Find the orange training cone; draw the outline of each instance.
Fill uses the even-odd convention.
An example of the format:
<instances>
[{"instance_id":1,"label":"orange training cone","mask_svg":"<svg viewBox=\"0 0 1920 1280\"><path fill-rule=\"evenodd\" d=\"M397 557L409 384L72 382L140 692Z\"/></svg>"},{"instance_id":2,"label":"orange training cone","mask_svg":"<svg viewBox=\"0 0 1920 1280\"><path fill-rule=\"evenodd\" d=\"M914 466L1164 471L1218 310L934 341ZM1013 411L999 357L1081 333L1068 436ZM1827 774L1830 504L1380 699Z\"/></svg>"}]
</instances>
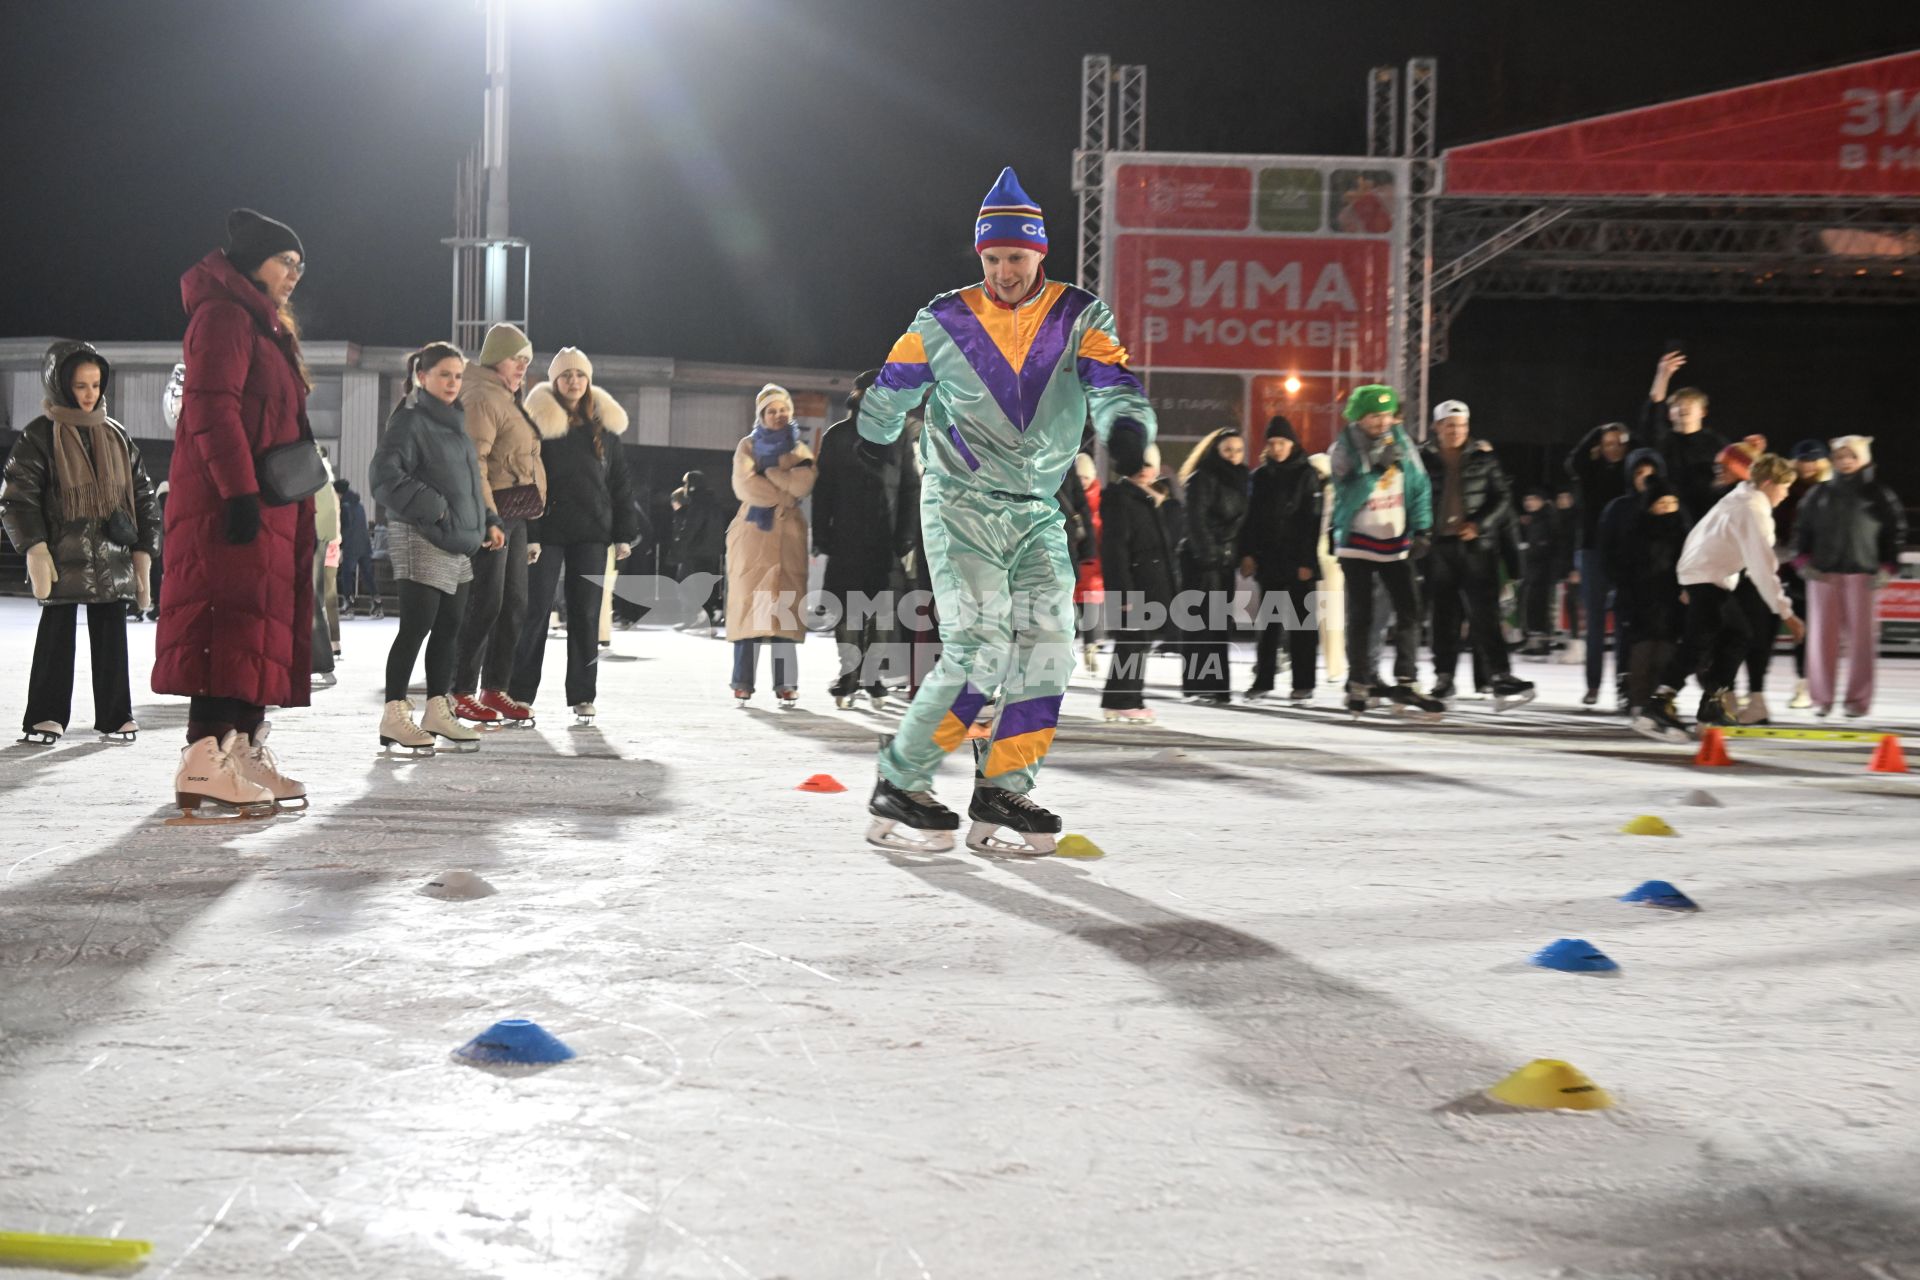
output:
<instances>
[{"instance_id":1,"label":"orange training cone","mask_svg":"<svg viewBox=\"0 0 1920 1280\"><path fill-rule=\"evenodd\" d=\"M1889 734L1881 737L1868 767L1870 772L1885 773L1905 773L1909 772L1899 737Z\"/></svg>"},{"instance_id":2,"label":"orange training cone","mask_svg":"<svg viewBox=\"0 0 1920 1280\"><path fill-rule=\"evenodd\" d=\"M1730 766L1734 763L1727 750L1724 735L1720 727L1709 727L1704 730L1701 743L1693 762L1697 766Z\"/></svg>"},{"instance_id":3,"label":"orange training cone","mask_svg":"<svg viewBox=\"0 0 1920 1280\"><path fill-rule=\"evenodd\" d=\"M814 774L797 786L797 790L816 793L840 793L848 789L830 774Z\"/></svg>"}]
</instances>

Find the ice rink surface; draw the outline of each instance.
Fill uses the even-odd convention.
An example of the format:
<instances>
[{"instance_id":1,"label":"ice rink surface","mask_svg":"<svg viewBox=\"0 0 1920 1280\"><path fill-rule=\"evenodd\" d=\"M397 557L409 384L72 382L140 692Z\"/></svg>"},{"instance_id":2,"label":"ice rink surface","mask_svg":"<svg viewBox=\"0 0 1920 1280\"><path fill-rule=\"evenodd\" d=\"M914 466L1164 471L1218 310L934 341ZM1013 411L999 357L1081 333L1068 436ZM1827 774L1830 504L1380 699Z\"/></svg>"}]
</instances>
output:
<instances>
[{"instance_id":1,"label":"ice rink surface","mask_svg":"<svg viewBox=\"0 0 1920 1280\"><path fill-rule=\"evenodd\" d=\"M393 623L347 622L340 685L274 722L281 762L314 793L309 814L236 828L167 827L185 703L143 693L154 628L132 628L139 744L93 742L83 646L74 731L59 747L0 750L0 1228L152 1239L145 1277L828 1280L1562 1277L1601 1280L1917 1280L1920 1266L1920 776L1868 774L1865 747L1734 741L1735 768L1710 770L1577 706L1578 668L1523 662L1542 699L1503 715L1468 701L1440 728L1311 708L1189 709L1166 696L1178 669L1157 659L1158 729L1102 725L1093 681L1077 676L1038 797L1107 852L1101 861L896 857L861 841L879 716L831 708L831 644L804 646L802 710L731 706L724 644L666 631L620 632L600 673L599 724L576 729L560 705L558 640L536 730L492 733L479 754L396 764L375 758L380 672ZM1479 1092L1534 1057L1570 1060L1619 1100L1603 1113L1500 1111ZM532 1017L578 1051L576 1061L519 1075L459 1065L448 1053L498 1018ZM32 644L33 606L0 600L4 716L17 719ZM1616 975L1579 976L1528 967L1526 956L1561 935L1591 939L1621 964ZM1872 725L1920 735L1920 667L1893 662ZM473 868L501 891L478 902L438 902L415 889L446 868ZM1646 878L1673 880L1704 909L1674 916L1615 900ZM1666 817L1676 839L1618 834L1641 813ZM939 790L963 805L969 770L955 758ZM842 795L793 789L822 771L849 785ZM1774 668L1776 709L1792 686L1784 657ZM1726 807L1682 805L1701 786Z\"/></svg>"}]
</instances>

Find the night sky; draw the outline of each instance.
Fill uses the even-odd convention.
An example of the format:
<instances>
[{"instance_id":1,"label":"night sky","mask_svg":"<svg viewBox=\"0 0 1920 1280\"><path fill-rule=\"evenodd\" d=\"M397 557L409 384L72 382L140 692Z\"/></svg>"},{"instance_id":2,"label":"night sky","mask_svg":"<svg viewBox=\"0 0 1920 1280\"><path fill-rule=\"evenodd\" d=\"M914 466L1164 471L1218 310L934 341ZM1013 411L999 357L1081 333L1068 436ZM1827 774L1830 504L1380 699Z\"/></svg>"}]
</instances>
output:
<instances>
[{"instance_id":1,"label":"night sky","mask_svg":"<svg viewBox=\"0 0 1920 1280\"><path fill-rule=\"evenodd\" d=\"M922 301L971 277L970 219L1000 166L1011 162L1049 213L1057 275L1072 278L1074 212L1068 161L1077 135L1079 56L1095 50L1150 67L1150 148L1351 155L1363 149L1364 73L1371 64L1438 57L1442 145L1920 46L1920 5L1908 0L1851 0L1776 23L1727 3L1107 3L924 3L919 0L552 0L517 5L513 26L512 230L534 242L533 334L539 347L853 369L875 363ZM483 25L474 0L157 3L10 5L0 49L11 164L0 224L6 251L0 334L159 340L179 335L178 274L221 239L226 208L249 203L295 226L313 266L297 298L311 338L412 345L446 333L454 165L479 132ZM1502 333L1579 333L1588 353L1617 341L1637 390L1657 338L1622 335L1723 324L1696 309L1677 319L1619 308L1535 308L1524 325L1503 319L1515 306L1469 307L1439 389L1503 347ZM1865 349L1914 334L1911 311L1859 318ZM1770 312L1756 335L1813 322L1816 311Z\"/></svg>"}]
</instances>

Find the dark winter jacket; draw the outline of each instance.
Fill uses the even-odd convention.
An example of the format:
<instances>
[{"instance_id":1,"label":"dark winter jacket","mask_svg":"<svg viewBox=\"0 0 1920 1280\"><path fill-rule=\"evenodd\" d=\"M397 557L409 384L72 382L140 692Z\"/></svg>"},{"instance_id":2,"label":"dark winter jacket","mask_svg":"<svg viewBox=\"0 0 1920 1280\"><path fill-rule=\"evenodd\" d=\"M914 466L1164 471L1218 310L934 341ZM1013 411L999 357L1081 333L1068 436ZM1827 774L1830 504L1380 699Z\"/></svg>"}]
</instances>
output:
<instances>
[{"instance_id":1,"label":"dark winter jacket","mask_svg":"<svg viewBox=\"0 0 1920 1280\"><path fill-rule=\"evenodd\" d=\"M1608 430L1619 430L1631 436L1624 424L1610 423L1593 428L1570 452L1565 460L1565 471L1575 482L1580 518L1579 549L1596 549L1600 546L1598 528L1603 512L1612 501L1628 491L1628 475L1624 457L1620 462L1608 462L1600 453L1601 438Z\"/></svg>"},{"instance_id":2,"label":"dark winter jacket","mask_svg":"<svg viewBox=\"0 0 1920 1280\"><path fill-rule=\"evenodd\" d=\"M310 700L315 515L313 499L260 509L260 529L250 543L228 541L228 499L259 493L254 460L269 449L311 436L305 425L307 386L296 361L293 336L284 329L271 301L216 250L182 276L182 296L189 318L184 346L185 382L170 471L166 524L166 600L158 627L152 685L155 693L233 698L260 706L306 706Z\"/></svg>"},{"instance_id":3,"label":"dark winter jacket","mask_svg":"<svg viewBox=\"0 0 1920 1280\"><path fill-rule=\"evenodd\" d=\"M1125 479L1108 485L1102 496L1103 524L1101 554L1109 621L1127 629L1141 629L1146 617L1143 605L1157 605L1162 627L1181 584L1176 541L1166 522L1167 508L1173 504L1155 502L1155 495ZM1118 615L1110 611L1123 607Z\"/></svg>"},{"instance_id":4,"label":"dark winter jacket","mask_svg":"<svg viewBox=\"0 0 1920 1280\"><path fill-rule=\"evenodd\" d=\"M812 495L811 528L814 552L827 556L822 586L826 591L875 593L889 589L913 543L910 524L918 519L918 479L904 434L889 445L869 444L868 452L879 456L864 458L855 450L860 440L852 413L825 431L816 461L818 476Z\"/></svg>"},{"instance_id":5,"label":"dark winter jacket","mask_svg":"<svg viewBox=\"0 0 1920 1280\"><path fill-rule=\"evenodd\" d=\"M131 504L136 537L125 547L107 538L105 519L70 516L63 510L54 457L56 424L45 415L28 422L7 459L0 494L0 524L18 552L46 542L57 575L45 604L93 604L136 599L135 551L156 554L160 537L160 516L154 487L136 445L122 426L108 417L107 425L117 445L127 452L132 483ZM46 401L77 409L70 390L71 367L84 359L102 369L102 406L110 389L111 368L88 343L62 342L50 348L42 368ZM91 451L92 428L80 431L82 444Z\"/></svg>"},{"instance_id":6,"label":"dark winter jacket","mask_svg":"<svg viewBox=\"0 0 1920 1280\"><path fill-rule=\"evenodd\" d=\"M1656 449L1666 462L1669 482L1687 510L1696 514L1708 511L1716 500L1714 488L1714 459L1729 442L1719 432L1703 426L1697 433L1683 434L1673 431L1666 402L1649 400L1644 403L1639 428L1633 435L1634 445Z\"/></svg>"},{"instance_id":7,"label":"dark winter jacket","mask_svg":"<svg viewBox=\"0 0 1920 1280\"><path fill-rule=\"evenodd\" d=\"M1253 472L1246 513L1238 541L1238 554L1256 561L1256 576L1266 586L1298 585L1300 569L1309 569L1316 580L1320 574L1318 547L1322 517L1324 484L1302 451L1296 448L1284 462L1265 462Z\"/></svg>"},{"instance_id":8,"label":"dark winter jacket","mask_svg":"<svg viewBox=\"0 0 1920 1280\"><path fill-rule=\"evenodd\" d=\"M1512 516L1511 484L1490 443L1484 440L1468 439L1459 458L1463 522L1475 524L1481 538L1499 539L1504 525ZM1443 453L1437 445L1431 444L1423 450L1422 460L1431 482L1435 536L1449 536L1449 531L1443 528L1446 490L1449 480Z\"/></svg>"},{"instance_id":9,"label":"dark winter jacket","mask_svg":"<svg viewBox=\"0 0 1920 1280\"><path fill-rule=\"evenodd\" d=\"M1087 500L1085 487L1076 473L1069 471L1056 494L1056 505L1061 509L1070 558L1076 566L1099 555L1099 545L1093 529L1091 508Z\"/></svg>"},{"instance_id":10,"label":"dark winter jacket","mask_svg":"<svg viewBox=\"0 0 1920 1280\"><path fill-rule=\"evenodd\" d=\"M1186 572L1182 575L1189 585L1200 590L1228 590L1233 586L1240 532L1248 511L1247 474L1243 466L1228 463L1215 452L1210 452L1187 478L1185 498L1187 527Z\"/></svg>"},{"instance_id":11,"label":"dark winter jacket","mask_svg":"<svg viewBox=\"0 0 1920 1280\"><path fill-rule=\"evenodd\" d=\"M683 577L695 573L721 573L724 559L727 517L701 473L692 472L683 487L674 492L673 500L679 504L673 515L671 556L677 573Z\"/></svg>"},{"instance_id":12,"label":"dark winter jacket","mask_svg":"<svg viewBox=\"0 0 1920 1280\"><path fill-rule=\"evenodd\" d=\"M387 508L389 516L413 527L434 546L457 555L470 555L479 550L489 527L501 524L486 503L486 482L473 441L466 431L462 409L415 390L394 410L385 427L370 466L370 484L376 501Z\"/></svg>"},{"instance_id":13,"label":"dark winter jacket","mask_svg":"<svg viewBox=\"0 0 1920 1280\"><path fill-rule=\"evenodd\" d=\"M1807 567L1821 573L1870 574L1896 565L1906 537L1905 512L1895 494L1875 480L1871 465L1849 475L1836 473L1832 479L1813 487L1798 508L1795 532L1795 552L1807 558Z\"/></svg>"},{"instance_id":14,"label":"dark winter jacket","mask_svg":"<svg viewBox=\"0 0 1920 1280\"><path fill-rule=\"evenodd\" d=\"M1563 508L1550 504L1545 513L1550 517L1552 548L1552 571L1556 580L1565 579L1576 570L1575 557L1580 538L1581 514L1577 505L1571 508Z\"/></svg>"},{"instance_id":15,"label":"dark winter jacket","mask_svg":"<svg viewBox=\"0 0 1920 1280\"><path fill-rule=\"evenodd\" d=\"M371 541L365 509L360 495L349 486L340 491L340 515L342 535L341 558L343 564L355 564L371 556Z\"/></svg>"},{"instance_id":16,"label":"dark winter jacket","mask_svg":"<svg viewBox=\"0 0 1920 1280\"><path fill-rule=\"evenodd\" d=\"M1657 498L1674 493L1663 470L1648 480L1645 491L1626 493L1610 502L1596 531L1605 569L1612 587L1614 618L1633 640L1678 641L1684 630L1684 609L1676 568L1692 523L1684 505L1672 515L1656 516L1649 509Z\"/></svg>"},{"instance_id":17,"label":"dark winter jacket","mask_svg":"<svg viewBox=\"0 0 1920 1280\"><path fill-rule=\"evenodd\" d=\"M636 543L644 528L619 439L630 421L619 401L598 387L591 387L593 425L570 426L567 413L549 383L539 384L527 395L525 408L541 435L541 458L546 479L547 513L528 525L529 542L555 545Z\"/></svg>"}]
</instances>

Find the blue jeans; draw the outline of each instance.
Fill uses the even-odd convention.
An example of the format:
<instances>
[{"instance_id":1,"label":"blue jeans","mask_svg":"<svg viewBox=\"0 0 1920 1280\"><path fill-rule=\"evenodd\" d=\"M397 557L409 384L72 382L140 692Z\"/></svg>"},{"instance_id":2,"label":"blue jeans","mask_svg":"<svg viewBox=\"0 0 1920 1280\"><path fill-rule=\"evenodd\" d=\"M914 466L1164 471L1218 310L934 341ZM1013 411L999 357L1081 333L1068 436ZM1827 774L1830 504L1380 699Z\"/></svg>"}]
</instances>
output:
<instances>
[{"instance_id":1,"label":"blue jeans","mask_svg":"<svg viewBox=\"0 0 1920 1280\"><path fill-rule=\"evenodd\" d=\"M758 648L762 643L769 644L772 649L771 661L774 687L778 692L797 689L798 679L796 642L782 639L746 639L734 642L734 656L732 682L734 688L752 691L754 687Z\"/></svg>"},{"instance_id":2,"label":"blue jeans","mask_svg":"<svg viewBox=\"0 0 1920 1280\"><path fill-rule=\"evenodd\" d=\"M1603 557L1599 549L1580 549L1577 553L1577 568L1580 575L1581 600L1585 633L1585 670L1588 689L1599 689L1603 678L1606 647L1606 622L1611 603L1611 584L1607 578Z\"/></svg>"}]
</instances>

